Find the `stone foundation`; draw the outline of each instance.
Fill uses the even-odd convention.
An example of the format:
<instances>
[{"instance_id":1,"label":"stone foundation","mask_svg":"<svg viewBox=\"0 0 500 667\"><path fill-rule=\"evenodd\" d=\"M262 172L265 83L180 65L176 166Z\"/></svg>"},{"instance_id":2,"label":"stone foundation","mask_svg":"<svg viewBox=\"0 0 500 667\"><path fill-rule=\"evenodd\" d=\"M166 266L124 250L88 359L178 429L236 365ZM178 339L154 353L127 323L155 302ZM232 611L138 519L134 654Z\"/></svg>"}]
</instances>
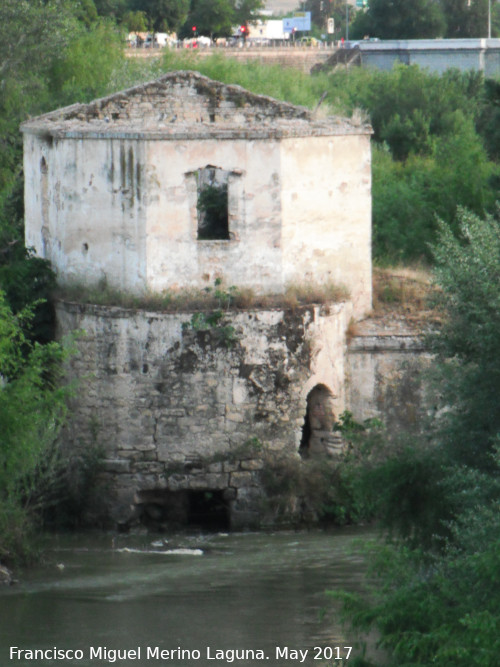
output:
<instances>
[{"instance_id":1,"label":"stone foundation","mask_svg":"<svg viewBox=\"0 0 500 667\"><path fill-rule=\"evenodd\" d=\"M425 414L426 399L423 372L430 358L416 332L379 330L367 320L347 345L346 334L352 313L350 303L282 309L228 311L215 326L201 326L199 313L163 313L60 302L56 307L60 337L78 329L77 354L71 358L68 374L77 386L64 439L66 447L77 453L97 445L102 451L95 519L126 524L136 519L158 529L185 524L230 529L259 526L266 500L262 474L278 460L301 466L301 458L328 457L335 465L344 443L332 426L347 409L358 422L375 416L383 421L390 435L404 430L417 431Z\"/></svg>"},{"instance_id":2,"label":"stone foundation","mask_svg":"<svg viewBox=\"0 0 500 667\"><path fill-rule=\"evenodd\" d=\"M431 406L425 379L425 373L431 362L432 356L426 348L422 336L415 331L407 330L403 332L389 329L384 331L371 331L352 337L349 344L346 382L347 402L355 420L361 422L367 419L376 418L382 421L390 438L402 432L418 433Z\"/></svg>"},{"instance_id":3,"label":"stone foundation","mask_svg":"<svg viewBox=\"0 0 500 667\"><path fill-rule=\"evenodd\" d=\"M150 504L159 521L167 520L174 493L185 492L185 498L199 491L221 492L221 500L227 504L229 527L255 526L259 521L262 496L258 474L263 465L261 446L266 445L266 451L299 458L299 449L311 447L311 453L328 455L332 443L320 433L345 409L344 382L345 333L351 312L350 303L303 307L292 310L260 310L226 313L219 325L196 330L192 313L173 314L58 303L57 314L60 336L79 330L76 355L71 358L68 376L77 381L77 392L71 407L71 420L65 434L65 444L74 451L97 444L103 451L99 504L104 517L124 523ZM308 418L308 397L313 393L326 399L314 403L315 418ZM180 496L175 501L181 513L189 511ZM304 437L306 421L310 423L310 436Z\"/></svg>"}]
</instances>

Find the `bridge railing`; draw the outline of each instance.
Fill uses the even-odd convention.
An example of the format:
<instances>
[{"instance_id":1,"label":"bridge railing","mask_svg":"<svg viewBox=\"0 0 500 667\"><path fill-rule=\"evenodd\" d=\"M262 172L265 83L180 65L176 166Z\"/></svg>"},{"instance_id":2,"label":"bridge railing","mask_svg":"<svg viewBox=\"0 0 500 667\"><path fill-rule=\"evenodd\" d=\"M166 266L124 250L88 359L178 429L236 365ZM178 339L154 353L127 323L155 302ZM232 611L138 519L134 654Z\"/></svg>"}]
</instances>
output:
<instances>
[{"instance_id":1,"label":"bridge railing","mask_svg":"<svg viewBox=\"0 0 500 667\"><path fill-rule=\"evenodd\" d=\"M270 40L263 39L249 40L243 43L240 39L235 43L228 41L222 41L205 43L198 39L192 37L192 39L174 42L164 45L144 43L140 44L129 44L129 48L133 49L148 50L159 52L170 49L190 49L195 48L203 50L233 50L238 51L245 50L268 49L292 49L310 51L333 51L340 47L340 43L336 42L320 42L313 44L306 44L289 40L280 40L276 39Z\"/></svg>"}]
</instances>

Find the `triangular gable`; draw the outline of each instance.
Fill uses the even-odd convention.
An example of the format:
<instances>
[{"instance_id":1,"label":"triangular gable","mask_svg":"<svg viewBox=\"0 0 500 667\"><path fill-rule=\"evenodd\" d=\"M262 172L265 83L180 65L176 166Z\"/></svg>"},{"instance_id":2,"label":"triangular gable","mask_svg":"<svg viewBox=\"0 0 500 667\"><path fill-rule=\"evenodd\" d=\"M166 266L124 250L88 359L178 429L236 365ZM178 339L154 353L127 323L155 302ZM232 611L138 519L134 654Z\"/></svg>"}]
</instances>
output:
<instances>
[{"instance_id":1,"label":"triangular gable","mask_svg":"<svg viewBox=\"0 0 500 667\"><path fill-rule=\"evenodd\" d=\"M339 117L318 118L314 111L269 97L252 93L239 86L224 84L192 71L174 71L154 80L85 104L76 104L50 112L27 121L20 126L23 133L60 138L68 137L123 138L193 139L215 137L219 139L240 138L359 134L372 134L371 127Z\"/></svg>"},{"instance_id":2,"label":"triangular gable","mask_svg":"<svg viewBox=\"0 0 500 667\"><path fill-rule=\"evenodd\" d=\"M225 125L234 122L241 123L244 118L251 119L255 122L280 119L308 119L311 113L308 109L279 101L269 97L252 93L239 86L223 84L193 71L177 71L166 74L160 78L85 104L76 104L47 113L24 123L22 128L26 131L32 125L57 123L59 125L103 121L113 125L135 124L142 125L153 120L158 123L221 123Z\"/></svg>"}]
</instances>

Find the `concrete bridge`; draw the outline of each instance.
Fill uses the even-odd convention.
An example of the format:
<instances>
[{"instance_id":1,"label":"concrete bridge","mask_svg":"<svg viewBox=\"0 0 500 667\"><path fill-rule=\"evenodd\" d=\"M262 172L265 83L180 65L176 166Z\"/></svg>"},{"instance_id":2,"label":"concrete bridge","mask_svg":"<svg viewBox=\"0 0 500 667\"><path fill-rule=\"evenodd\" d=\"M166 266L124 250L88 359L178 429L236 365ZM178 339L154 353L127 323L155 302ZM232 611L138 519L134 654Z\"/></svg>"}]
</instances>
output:
<instances>
[{"instance_id":1,"label":"concrete bridge","mask_svg":"<svg viewBox=\"0 0 500 667\"><path fill-rule=\"evenodd\" d=\"M450 68L455 68L461 71L475 70L483 72L486 76L495 77L500 71L500 39L476 38L478 39L443 39L421 40L390 40L374 42L359 42L362 65L384 70L390 70L397 63L410 65L415 64L439 74Z\"/></svg>"}]
</instances>

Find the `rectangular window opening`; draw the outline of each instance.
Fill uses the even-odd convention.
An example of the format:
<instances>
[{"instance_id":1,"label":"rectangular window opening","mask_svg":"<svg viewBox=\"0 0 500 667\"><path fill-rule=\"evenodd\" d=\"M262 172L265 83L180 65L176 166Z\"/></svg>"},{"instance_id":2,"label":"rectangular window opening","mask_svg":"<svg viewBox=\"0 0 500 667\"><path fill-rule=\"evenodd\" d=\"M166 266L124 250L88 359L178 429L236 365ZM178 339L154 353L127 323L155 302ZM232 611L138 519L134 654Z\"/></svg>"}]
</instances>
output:
<instances>
[{"instance_id":1,"label":"rectangular window opening","mask_svg":"<svg viewBox=\"0 0 500 667\"><path fill-rule=\"evenodd\" d=\"M228 182L228 172L215 167L208 166L198 171L198 199L197 203L198 217L198 240L229 240Z\"/></svg>"}]
</instances>

